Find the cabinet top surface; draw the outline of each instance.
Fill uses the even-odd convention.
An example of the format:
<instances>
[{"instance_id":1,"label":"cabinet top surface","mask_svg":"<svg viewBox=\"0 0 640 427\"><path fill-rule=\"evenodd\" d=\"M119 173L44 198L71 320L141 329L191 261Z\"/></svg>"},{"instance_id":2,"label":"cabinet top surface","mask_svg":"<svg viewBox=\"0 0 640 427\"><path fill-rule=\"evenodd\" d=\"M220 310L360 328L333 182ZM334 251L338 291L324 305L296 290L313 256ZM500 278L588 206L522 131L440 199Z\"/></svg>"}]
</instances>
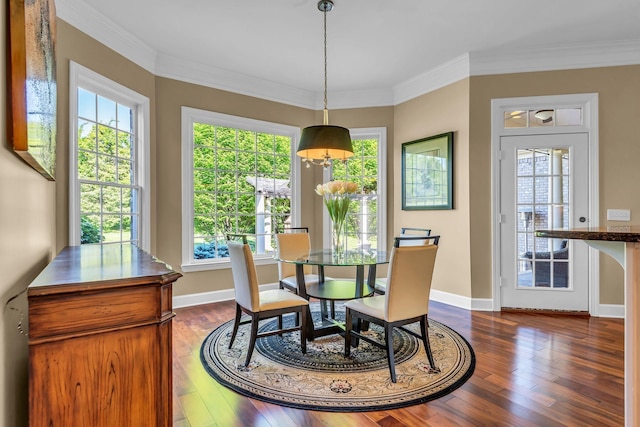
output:
<instances>
[{"instance_id":1,"label":"cabinet top surface","mask_svg":"<svg viewBox=\"0 0 640 427\"><path fill-rule=\"evenodd\" d=\"M29 293L36 291L40 288L61 285L94 285L112 282L135 282L144 279L148 282L162 282L175 280L182 275L163 262L133 245L124 244L122 245L94 245L70 246L63 249L55 258L36 278L29 286Z\"/></svg>"},{"instance_id":2,"label":"cabinet top surface","mask_svg":"<svg viewBox=\"0 0 640 427\"><path fill-rule=\"evenodd\" d=\"M591 240L613 241L630 242L640 242L640 226L634 225L622 225L618 226L590 227L583 228L567 229L536 230L535 234L539 237L560 238Z\"/></svg>"}]
</instances>

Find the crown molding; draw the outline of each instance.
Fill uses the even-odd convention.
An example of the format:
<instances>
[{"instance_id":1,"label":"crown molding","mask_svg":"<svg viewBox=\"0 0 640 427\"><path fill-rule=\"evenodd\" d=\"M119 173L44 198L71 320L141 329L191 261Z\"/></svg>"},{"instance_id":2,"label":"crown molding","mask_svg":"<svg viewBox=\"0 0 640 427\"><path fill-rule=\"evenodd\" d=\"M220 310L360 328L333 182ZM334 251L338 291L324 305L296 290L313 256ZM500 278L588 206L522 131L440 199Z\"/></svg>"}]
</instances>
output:
<instances>
[{"instance_id":1,"label":"crown molding","mask_svg":"<svg viewBox=\"0 0 640 427\"><path fill-rule=\"evenodd\" d=\"M324 94L254 77L212 66L187 60L175 58L167 55L158 54L156 65L156 75L249 96L309 109L320 110L324 109ZM391 89L374 89L370 90L328 92L329 109L343 109L393 105L393 93Z\"/></svg>"},{"instance_id":2,"label":"crown molding","mask_svg":"<svg viewBox=\"0 0 640 427\"><path fill-rule=\"evenodd\" d=\"M212 66L173 57L159 53L156 63L156 75L195 84L231 92L295 106L312 109L316 108L316 96L314 92L258 78Z\"/></svg>"},{"instance_id":3,"label":"crown molding","mask_svg":"<svg viewBox=\"0 0 640 427\"><path fill-rule=\"evenodd\" d=\"M348 91L329 91L328 96L328 109L341 109L360 108L373 107L394 106L394 99L393 90L390 88L373 89ZM323 93L319 92L316 95L316 101L315 108L321 111L324 107L324 101Z\"/></svg>"},{"instance_id":4,"label":"crown molding","mask_svg":"<svg viewBox=\"0 0 640 427\"><path fill-rule=\"evenodd\" d=\"M57 17L68 23L148 71L155 74L155 68L157 52L148 45L123 28L80 0L55 0Z\"/></svg>"},{"instance_id":5,"label":"crown molding","mask_svg":"<svg viewBox=\"0 0 640 427\"><path fill-rule=\"evenodd\" d=\"M470 76L573 69L640 64L640 39L615 42L567 45L554 48L474 52L466 53L406 81L389 88L374 88L366 90L334 92L327 94L331 101L330 109L361 108L383 106L393 106L438 89ZM80 0L55 0L57 16L76 28L155 75L299 107L319 110L323 108L323 94L269 81L216 67L176 58L159 53L135 36Z\"/></svg>"},{"instance_id":6,"label":"crown molding","mask_svg":"<svg viewBox=\"0 0 640 427\"><path fill-rule=\"evenodd\" d=\"M600 43L564 45L553 48L475 52L470 53L470 75L485 75L559 70L591 68L640 64L640 39Z\"/></svg>"},{"instance_id":7,"label":"crown molding","mask_svg":"<svg viewBox=\"0 0 640 427\"><path fill-rule=\"evenodd\" d=\"M394 97L394 105L404 102L429 92L436 90L470 76L470 59L468 54L463 54L454 59L425 72L403 83L399 84L393 87Z\"/></svg>"}]
</instances>

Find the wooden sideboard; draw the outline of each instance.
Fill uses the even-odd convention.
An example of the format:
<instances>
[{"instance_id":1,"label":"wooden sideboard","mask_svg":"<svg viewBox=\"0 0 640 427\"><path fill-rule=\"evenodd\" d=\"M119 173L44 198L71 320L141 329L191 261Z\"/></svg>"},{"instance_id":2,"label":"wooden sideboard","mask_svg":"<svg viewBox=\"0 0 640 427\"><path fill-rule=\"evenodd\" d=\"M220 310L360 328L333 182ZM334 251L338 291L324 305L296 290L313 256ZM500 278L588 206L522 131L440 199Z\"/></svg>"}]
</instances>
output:
<instances>
[{"instance_id":1,"label":"wooden sideboard","mask_svg":"<svg viewBox=\"0 0 640 427\"><path fill-rule=\"evenodd\" d=\"M181 275L161 261L132 245L68 246L47 266L28 288L29 340L29 426L69 427L74 426L172 426L172 421L172 285Z\"/></svg>"}]
</instances>

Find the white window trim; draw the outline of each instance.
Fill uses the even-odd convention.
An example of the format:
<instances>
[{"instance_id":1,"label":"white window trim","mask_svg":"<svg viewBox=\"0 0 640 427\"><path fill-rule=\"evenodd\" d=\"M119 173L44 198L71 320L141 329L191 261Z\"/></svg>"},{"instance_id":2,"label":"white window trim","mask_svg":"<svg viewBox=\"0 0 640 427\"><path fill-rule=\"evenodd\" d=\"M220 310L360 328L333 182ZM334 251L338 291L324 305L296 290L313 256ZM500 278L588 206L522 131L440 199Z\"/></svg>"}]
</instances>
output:
<instances>
[{"instance_id":1,"label":"white window trim","mask_svg":"<svg viewBox=\"0 0 640 427\"><path fill-rule=\"evenodd\" d=\"M182 260L181 269L186 272L212 270L230 268L230 262L227 258L223 259L215 259L197 260L193 258L194 237L193 232L193 123L204 123L213 125L281 135L291 137L291 186L292 194L291 215L292 225L297 227L300 223L300 179L300 163L295 155L301 131L298 127L229 115L183 106L181 110L182 166ZM272 264L276 262L271 255L254 255L256 265Z\"/></svg>"},{"instance_id":2,"label":"white window trim","mask_svg":"<svg viewBox=\"0 0 640 427\"><path fill-rule=\"evenodd\" d=\"M69 245L80 245L81 240L80 217L80 183L77 177L78 171L77 165L78 131L77 94L78 86L87 89L133 107L136 112L136 133L137 137L136 148L136 160L135 169L136 183L140 188L139 201L140 205L139 220L139 247L146 251L150 251L150 121L150 99L91 70L70 60L69 103L69 130L70 136L69 159Z\"/></svg>"},{"instance_id":3,"label":"white window trim","mask_svg":"<svg viewBox=\"0 0 640 427\"><path fill-rule=\"evenodd\" d=\"M377 219L379 227L377 231L378 247L379 250L386 250L387 246L387 214L386 210L387 206L387 158L386 154L387 150L387 131L386 127L374 127L370 128L357 128L349 129L352 140L363 139L378 139L378 151L377 155L378 169L378 200ZM331 237L331 220L326 209L323 209L323 247L330 247L332 242ZM323 182L329 182L331 175L331 170L325 169L323 175Z\"/></svg>"}]
</instances>

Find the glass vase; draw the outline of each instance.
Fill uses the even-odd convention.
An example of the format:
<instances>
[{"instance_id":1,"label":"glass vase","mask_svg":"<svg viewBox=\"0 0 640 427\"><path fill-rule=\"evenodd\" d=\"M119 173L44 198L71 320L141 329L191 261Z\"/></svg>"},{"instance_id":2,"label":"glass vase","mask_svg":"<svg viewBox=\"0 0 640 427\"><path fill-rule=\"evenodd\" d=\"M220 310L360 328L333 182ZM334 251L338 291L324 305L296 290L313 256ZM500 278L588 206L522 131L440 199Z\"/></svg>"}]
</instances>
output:
<instances>
[{"instance_id":1,"label":"glass vase","mask_svg":"<svg viewBox=\"0 0 640 427\"><path fill-rule=\"evenodd\" d=\"M335 256L342 256L345 251L345 229L344 225L345 223L344 219L333 220L332 237L332 251Z\"/></svg>"},{"instance_id":2,"label":"glass vase","mask_svg":"<svg viewBox=\"0 0 640 427\"><path fill-rule=\"evenodd\" d=\"M344 255L346 243L346 220L349 208L350 198L348 194L331 194L325 196L325 204L332 222L332 246L331 248L334 255L339 256Z\"/></svg>"}]
</instances>

